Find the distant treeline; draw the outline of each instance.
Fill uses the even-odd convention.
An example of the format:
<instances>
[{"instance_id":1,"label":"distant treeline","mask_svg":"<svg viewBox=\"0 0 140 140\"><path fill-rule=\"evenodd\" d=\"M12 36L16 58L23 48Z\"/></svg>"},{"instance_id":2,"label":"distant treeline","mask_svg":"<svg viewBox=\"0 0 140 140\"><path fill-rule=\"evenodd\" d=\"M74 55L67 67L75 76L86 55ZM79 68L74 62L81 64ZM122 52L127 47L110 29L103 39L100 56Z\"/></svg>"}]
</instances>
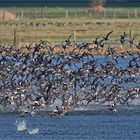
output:
<instances>
[{"instance_id":1,"label":"distant treeline","mask_svg":"<svg viewBox=\"0 0 140 140\"><path fill-rule=\"evenodd\" d=\"M91 0L0 0L0 7L89 7L91 2ZM105 6L110 7L140 7L140 0L106 0L105 5Z\"/></svg>"},{"instance_id":2,"label":"distant treeline","mask_svg":"<svg viewBox=\"0 0 140 140\"><path fill-rule=\"evenodd\" d=\"M36 7L34 6L39 7L86 7L90 5L90 0L11 0L13 1L9 0L0 0L0 6L3 7L12 7L10 6L15 7Z\"/></svg>"},{"instance_id":3,"label":"distant treeline","mask_svg":"<svg viewBox=\"0 0 140 140\"><path fill-rule=\"evenodd\" d=\"M105 6L106 5L108 7L140 7L140 0L106 0Z\"/></svg>"}]
</instances>

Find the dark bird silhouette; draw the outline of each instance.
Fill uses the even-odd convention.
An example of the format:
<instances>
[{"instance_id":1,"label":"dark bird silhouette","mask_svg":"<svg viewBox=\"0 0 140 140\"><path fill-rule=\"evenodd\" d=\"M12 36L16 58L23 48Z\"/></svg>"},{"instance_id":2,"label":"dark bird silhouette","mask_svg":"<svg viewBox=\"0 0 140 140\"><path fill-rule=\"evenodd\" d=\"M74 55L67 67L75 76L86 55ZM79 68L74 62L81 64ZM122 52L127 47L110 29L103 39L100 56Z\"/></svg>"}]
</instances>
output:
<instances>
[{"instance_id":1,"label":"dark bird silhouette","mask_svg":"<svg viewBox=\"0 0 140 140\"><path fill-rule=\"evenodd\" d=\"M112 31L111 31L104 37L102 38L106 41L109 40L109 38L108 40L109 36L114 32Z\"/></svg>"},{"instance_id":2,"label":"dark bird silhouette","mask_svg":"<svg viewBox=\"0 0 140 140\"><path fill-rule=\"evenodd\" d=\"M135 45L137 49L140 49L140 39L139 42L136 44Z\"/></svg>"}]
</instances>

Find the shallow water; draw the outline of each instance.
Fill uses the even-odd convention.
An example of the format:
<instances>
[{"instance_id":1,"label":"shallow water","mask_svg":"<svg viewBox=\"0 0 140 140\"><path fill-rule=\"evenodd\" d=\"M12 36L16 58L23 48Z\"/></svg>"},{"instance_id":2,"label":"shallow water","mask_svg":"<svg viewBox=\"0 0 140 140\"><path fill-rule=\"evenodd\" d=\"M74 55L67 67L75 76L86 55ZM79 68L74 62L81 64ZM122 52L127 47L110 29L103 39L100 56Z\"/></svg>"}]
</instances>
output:
<instances>
[{"instance_id":1,"label":"shallow water","mask_svg":"<svg viewBox=\"0 0 140 140\"><path fill-rule=\"evenodd\" d=\"M95 139L93 140L130 140L134 139L135 140L139 140L140 138L140 107L138 106L130 106L132 107L127 107L122 109L118 109L118 112L113 113L106 110L99 111L95 110L89 111L77 111L70 113L66 114L65 116L59 117L53 116L49 116L47 112L42 112L32 117L28 115L24 117L20 117L17 113L14 113L0 114L0 140L39 140L37 139L44 140L48 139L51 140L59 140L57 139L64 140L73 140L71 139L78 140L76 139L80 140L84 139L89 140ZM24 119L28 129L30 130L34 128L38 128L39 129L39 133L35 135L29 135L29 134L25 132L21 132L17 131L17 124L21 121L23 121Z\"/></svg>"}]
</instances>

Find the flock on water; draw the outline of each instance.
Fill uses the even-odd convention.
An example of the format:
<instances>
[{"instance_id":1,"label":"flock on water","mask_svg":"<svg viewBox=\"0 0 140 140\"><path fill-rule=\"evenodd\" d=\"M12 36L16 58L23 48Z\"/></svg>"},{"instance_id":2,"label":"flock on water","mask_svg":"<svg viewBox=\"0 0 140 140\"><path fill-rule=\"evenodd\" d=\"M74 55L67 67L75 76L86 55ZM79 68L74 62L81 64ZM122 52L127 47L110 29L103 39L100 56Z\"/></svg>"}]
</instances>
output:
<instances>
[{"instance_id":1,"label":"flock on water","mask_svg":"<svg viewBox=\"0 0 140 140\"><path fill-rule=\"evenodd\" d=\"M60 104L56 105L56 109L52 113L59 116L80 106L87 106L90 104L105 104L110 111L116 111L118 105L129 105L130 101L140 98L140 41L135 41L136 36L132 36L131 30L128 34L125 32L116 40L117 44L122 45L123 51L116 50L119 48L113 46L110 37L113 32L111 30L106 36L102 37L99 36L91 42L81 42L79 43L72 41L72 36L70 36L64 41L58 44L56 44L46 41L41 40L38 44L32 45L28 45L19 48L14 46L7 47L3 46L0 46L0 111L14 111L18 112L22 115L29 113L33 115L42 110L45 110L54 104L59 100ZM101 55L98 55L103 51L105 52ZM129 51L131 50L137 50L135 51Z\"/></svg>"}]
</instances>

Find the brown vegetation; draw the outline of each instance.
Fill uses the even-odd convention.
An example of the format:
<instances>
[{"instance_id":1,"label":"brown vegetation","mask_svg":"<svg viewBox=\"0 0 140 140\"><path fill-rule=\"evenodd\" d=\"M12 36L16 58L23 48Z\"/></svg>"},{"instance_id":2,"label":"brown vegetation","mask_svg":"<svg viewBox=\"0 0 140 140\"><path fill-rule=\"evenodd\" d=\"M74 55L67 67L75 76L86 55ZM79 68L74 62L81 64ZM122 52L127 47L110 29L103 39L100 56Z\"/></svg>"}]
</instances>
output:
<instances>
[{"instance_id":1,"label":"brown vegetation","mask_svg":"<svg viewBox=\"0 0 140 140\"><path fill-rule=\"evenodd\" d=\"M0 20L4 20L3 21L7 20L11 20L16 19L16 15L8 11L4 10L0 10Z\"/></svg>"},{"instance_id":2,"label":"brown vegetation","mask_svg":"<svg viewBox=\"0 0 140 140\"><path fill-rule=\"evenodd\" d=\"M99 13L103 13L105 10L105 8L103 6L99 5L97 6L91 7L89 10L89 12Z\"/></svg>"}]
</instances>

